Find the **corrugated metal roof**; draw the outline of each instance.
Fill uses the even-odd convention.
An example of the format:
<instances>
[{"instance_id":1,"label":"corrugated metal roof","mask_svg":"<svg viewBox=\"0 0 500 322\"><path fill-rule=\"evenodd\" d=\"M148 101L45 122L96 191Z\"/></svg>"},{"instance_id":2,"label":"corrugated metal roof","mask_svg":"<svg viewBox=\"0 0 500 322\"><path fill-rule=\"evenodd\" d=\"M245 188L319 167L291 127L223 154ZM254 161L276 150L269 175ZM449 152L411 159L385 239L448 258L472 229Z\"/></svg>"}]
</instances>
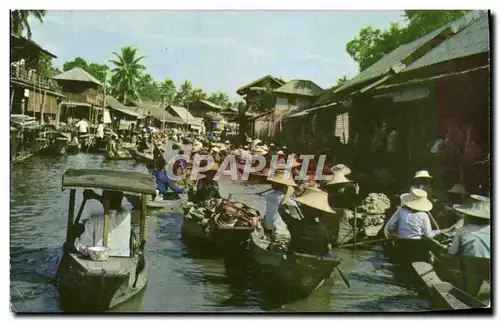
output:
<instances>
[{"instance_id":1,"label":"corrugated metal roof","mask_svg":"<svg viewBox=\"0 0 500 322\"><path fill-rule=\"evenodd\" d=\"M487 52L490 50L489 19L488 14L484 13L483 15L452 37L444 41L432 50L414 62L401 72L404 72L431 65L459 58Z\"/></svg>"},{"instance_id":2,"label":"corrugated metal roof","mask_svg":"<svg viewBox=\"0 0 500 322\"><path fill-rule=\"evenodd\" d=\"M305 80L295 79L285 84L274 91L275 92L282 93L299 95L308 96L315 96L321 94L323 91L323 89L313 82L309 80Z\"/></svg>"},{"instance_id":3,"label":"corrugated metal roof","mask_svg":"<svg viewBox=\"0 0 500 322\"><path fill-rule=\"evenodd\" d=\"M343 91L354 85L376 78L383 76L390 70L393 65L401 64L401 61L413 53L426 44L426 43L435 38L447 28L451 27L459 29L463 28L485 13L484 11L473 11L437 29L410 43L402 45L390 53L386 55L381 59L368 68L349 80L336 90L335 93Z\"/></svg>"},{"instance_id":4,"label":"corrugated metal roof","mask_svg":"<svg viewBox=\"0 0 500 322\"><path fill-rule=\"evenodd\" d=\"M74 81L89 82L94 83L98 85L103 85L98 80L83 69L79 67L76 67L72 69L55 76L53 78L57 80L69 80Z\"/></svg>"}]
</instances>

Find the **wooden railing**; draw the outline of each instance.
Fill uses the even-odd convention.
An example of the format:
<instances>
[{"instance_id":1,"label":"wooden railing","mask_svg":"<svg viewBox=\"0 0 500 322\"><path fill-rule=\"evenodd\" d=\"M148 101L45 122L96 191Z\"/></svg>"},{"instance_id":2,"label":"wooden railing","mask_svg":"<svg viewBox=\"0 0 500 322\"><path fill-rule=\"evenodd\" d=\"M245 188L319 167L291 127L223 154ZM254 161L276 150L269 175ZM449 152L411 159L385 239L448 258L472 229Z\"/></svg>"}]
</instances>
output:
<instances>
[{"instance_id":1,"label":"wooden railing","mask_svg":"<svg viewBox=\"0 0 500 322\"><path fill-rule=\"evenodd\" d=\"M32 85L38 88L42 88L60 92L61 90L60 86L55 81L50 78L45 76L38 73L34 70L29 70L22 66L11 66L11 79L21 81L28 84Z\"/></svg>"}]
</instances>

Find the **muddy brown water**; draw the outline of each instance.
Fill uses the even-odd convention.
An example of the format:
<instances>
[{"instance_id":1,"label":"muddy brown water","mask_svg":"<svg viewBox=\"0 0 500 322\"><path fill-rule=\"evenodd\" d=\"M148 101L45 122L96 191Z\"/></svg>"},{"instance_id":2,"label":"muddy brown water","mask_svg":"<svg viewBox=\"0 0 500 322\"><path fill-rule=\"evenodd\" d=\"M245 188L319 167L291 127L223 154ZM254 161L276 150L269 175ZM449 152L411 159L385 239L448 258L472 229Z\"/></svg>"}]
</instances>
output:
<instances>
[{"instance_id":1,"label":"muddy brown water","mask_svg":"<svg viewBox=\"0 0 500 322\"><path fill-rule=\"evenodd\" d=\"M428 303L407 286L395 280L391 266L380 250L343 250L338 253L344 259L341 267L348 276L351 287L347 287L337 273L319 289L308 298L283 304L276 300L265 297L251 282L237 283L228 279L223 260L207 258L194 253L185 246L181 238L182 214L176 213L172 214L155 211L147 216L147 232L146 257L148 264L148 284L144 292L114 310L120 312L216 312L220 311L239 312L384 312L419 311L428 310ZM73 156L50 158L34 157L11 167L10 224L11 308L18 312L59 312L59 294L51 282L54 275L65 235L69 191L61 191L61 178L66 168L111 168L147 172L146 167L131 161L107 161L101 155L80 154ZM265 185L247 185L240 183L221 185L221 193L225 196L231 193L232 197L263 211L265 206L263 198L255 194L270 187ZM81 191L77 195L77 208L81 201Z\"/></svg>"}]
</instances>

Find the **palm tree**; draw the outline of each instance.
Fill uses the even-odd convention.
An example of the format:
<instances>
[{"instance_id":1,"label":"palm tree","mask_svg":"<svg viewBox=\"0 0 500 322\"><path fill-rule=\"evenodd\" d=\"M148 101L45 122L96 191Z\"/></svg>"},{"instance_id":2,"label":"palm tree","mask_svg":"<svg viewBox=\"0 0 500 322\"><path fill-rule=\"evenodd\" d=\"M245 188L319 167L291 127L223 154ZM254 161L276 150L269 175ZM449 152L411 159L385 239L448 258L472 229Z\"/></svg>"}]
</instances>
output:
<instances>
[{"instance_id":1,"label":"palm tree","mask_svg":"<svg viewBox=\"0 0 500 322\"><path fill-rule=\"evenodd\" d=\"M42 23L46 12L45 10L11 10L11 32L17 35L22 36L23 31L26 31L27 36L30 40L32 35L30 26L28 20L29 16L32 16Z\"/></svg>"},{"instance_id":2,"label":"palm tree","mask_svg":"<svg viewBox=\"0 0 500 322\"><path fill-rule=\"evenodd\" d=\"M222 107L226 107L230 105L230 102L229 97L226 93L220 91L212 93L208 99L209 101Z\"/></svg>"},{"instance_id":3,"label":"palm tree","mask_svg":"<svg viewBox=\"0 0 500 322\"><path fill-rule=\"evenodd\" d=\"M191 101L196 101L203 100L207 98L207 94L201 89L199 88L195 88L197 89L193 89L189 95L188 100Z\"/></svg>"},{"instance_id":4,"label":"palm tree","mask_svg":"<svg viewBox=\"0 0 500 322\"><path fill-rule=\"evenodd\" d=\"M178 93L177 94L177 100L182 103L185 104L186 102L190 97L191 91L192 93L193 87L191 81L187 81L186 79L181 85Z\"/></svg>"},{"instance_id":5,"label":"palm tree","mask_svg":"<svg viewBox=\"0 0 500 322\"><path fill-rule=\"evenodd\" d=\"M176 88L175 84L173 80L167 78L162 82L160 83L159 88L161 97L164 104L171 105L175 104Z\"/></svg>"},{"instance_id":6,"label":"palm tree","mask_svg":"<svg viewBox=\"0 0 500 322\"><path fill-rule=\"evenodd\" d=\"M117 60L110 60L116 67L112 70L113 74L111 82L115 93L121 97L123 97L124 104L126 104L127 96L131 97L133 99L138 99L139 97L137 90L137 84L141 79L143 70L145 70L145 66L139 63L145 56L136 57L138 49L128 46L121 48L120 53L112 52L117 58Z\"/></svg>"}]
</instances>

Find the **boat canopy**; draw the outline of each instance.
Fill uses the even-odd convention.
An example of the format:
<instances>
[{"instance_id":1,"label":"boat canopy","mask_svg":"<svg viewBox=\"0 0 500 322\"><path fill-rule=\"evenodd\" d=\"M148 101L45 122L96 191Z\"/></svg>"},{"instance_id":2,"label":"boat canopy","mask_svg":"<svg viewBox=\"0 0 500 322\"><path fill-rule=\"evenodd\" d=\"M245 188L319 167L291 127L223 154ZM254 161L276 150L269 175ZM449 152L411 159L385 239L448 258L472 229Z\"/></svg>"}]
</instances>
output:
<instances>
[{"instance_id":1,"label":"boat canopy","mask_svg":"<svg viewBox=\"0 0 500 322\"><path fill-rule=\"evenodd\" d=\"M126 171L122 171L102 169L67 169L63 176L62 184L63 188L92 188L117 191L156 195L156 187L150 174Z\"/></svg>"}]
</instances>

